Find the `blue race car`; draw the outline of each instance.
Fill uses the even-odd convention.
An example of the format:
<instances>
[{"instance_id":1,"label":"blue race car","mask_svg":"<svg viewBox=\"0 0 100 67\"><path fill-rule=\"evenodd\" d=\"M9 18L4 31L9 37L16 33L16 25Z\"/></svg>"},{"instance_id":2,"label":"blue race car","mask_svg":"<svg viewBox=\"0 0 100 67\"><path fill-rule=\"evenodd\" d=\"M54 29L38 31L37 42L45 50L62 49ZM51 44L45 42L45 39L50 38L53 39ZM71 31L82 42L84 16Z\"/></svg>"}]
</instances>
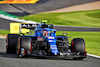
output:
<instances>
[{"instance_id":1,"label":"blue race car","mask_svg":"<svg viewBox=\"0 0 100 67\"><path fill-rule=\"evenodd\" d=\"M62 35L56 36L56 31L57 30L53 29L53 25L47 25L44 21L44 23L39 24L35 27L34 31L34 35L27 35L9 34L7 35L6 44L7 42L6 50L7 54L9 54L16 53L18 57L26 57L27 55L30 56L30 55L33 56L38 56L52 58L50 57L54 58L52 57L56 58L54 57L61 58L66 58L81 59L81 60L87 57L87 52L85 50L85 44L84 39L80 38L74 38L71 42L70 44L68 38L65 33ZM68 45L71 44L71 46Z\"/></svg>"}]
</instances>

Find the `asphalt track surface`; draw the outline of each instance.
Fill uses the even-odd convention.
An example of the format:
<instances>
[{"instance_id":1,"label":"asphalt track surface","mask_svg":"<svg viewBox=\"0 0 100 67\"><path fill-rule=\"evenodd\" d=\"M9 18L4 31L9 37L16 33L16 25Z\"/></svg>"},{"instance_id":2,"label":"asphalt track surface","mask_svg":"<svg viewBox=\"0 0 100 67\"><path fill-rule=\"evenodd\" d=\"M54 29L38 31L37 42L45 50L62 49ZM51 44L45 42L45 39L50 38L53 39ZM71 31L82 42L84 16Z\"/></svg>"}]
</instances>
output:
<instances>
[{"instance_id":1,"label":"asphalt track surface","mask_svg":"<svg viewBox=\"0 0 100 67\"><path fill-rule=\"evenodd\" d=\"M100 1L100 0L41 0L35 4L0 4L0 10L1 10L5 12L7 12L14 15L19 16L27 15L33 13L38 13L48 11L54 10L66 7L68 7L81 4L93 2L98 1Z\"/></svg>"},{"instance_id":2,"label":"asphalt track surface","mask_svg":"<svg viewBox=\"0 0 100 67\"><path fill-rule=\"evenodd\" d=\"M17 55L13 54L6 54L6 40L4 39L0 39L0 67L100 67L100 59L95 58L91 57L89 57L89 59L86 58L82 60L78 60L66 59L58 59L50 58L50 59L38 57L32 57L22 58L18 58Z\"/></svg>"},{"instance_id":3,"label":"asphalt track surface","mask_svg":"<svg viewBox=\"0 0 100 67\"><path fill-rule=\"evenodd\" d=\"M0 30L10 30L10 23L15 21L12 21L0 18Z\"/></svg>"}]
</instances>

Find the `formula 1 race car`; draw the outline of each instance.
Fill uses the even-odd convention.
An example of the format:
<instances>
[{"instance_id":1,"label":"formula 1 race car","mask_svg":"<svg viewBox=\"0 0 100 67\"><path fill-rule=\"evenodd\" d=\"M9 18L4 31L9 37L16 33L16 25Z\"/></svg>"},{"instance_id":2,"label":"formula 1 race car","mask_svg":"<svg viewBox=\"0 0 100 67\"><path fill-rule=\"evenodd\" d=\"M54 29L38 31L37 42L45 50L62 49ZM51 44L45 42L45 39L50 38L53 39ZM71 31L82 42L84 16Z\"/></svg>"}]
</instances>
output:
<instances>
[{"instance_id":1,"label":"formula 1 race car","mask_svg":"<svg viewBox=\"0 0 100 67\"><path fill-rule=\"evenodd\" d=\"M6 44L7 44L6 46L6 50L7 54L11 54L13 53L17 54L18 57L32 56L48 57L50 58L55 57L62 58L66 58L81 59L81 60L87 57L87 52L85 50L85 44L84 39L80 38L74 38L71 42L71 46L68 45L70 44L67 35L66 37L66 33L65 33L62 35L56 36L56 31L57 30L53 29L53 25L47 25L44 21L44 23L39 24L35 27L34 31L34 35L27 35L9 34L7 35ZM27 24L22 25L26 28L28 25L29 27L27 28L31 27Z\"/></svg>"}]
</instances>

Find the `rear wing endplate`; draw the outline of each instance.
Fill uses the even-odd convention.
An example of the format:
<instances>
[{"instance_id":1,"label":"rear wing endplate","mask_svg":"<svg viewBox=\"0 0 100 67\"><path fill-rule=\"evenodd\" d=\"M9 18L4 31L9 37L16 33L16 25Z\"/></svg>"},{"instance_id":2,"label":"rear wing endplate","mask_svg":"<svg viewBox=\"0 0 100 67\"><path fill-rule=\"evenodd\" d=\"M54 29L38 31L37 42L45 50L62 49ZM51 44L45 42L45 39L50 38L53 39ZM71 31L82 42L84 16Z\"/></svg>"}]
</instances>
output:
<instances>
[{"instance_id":1,"label":"rear wing endplate","mask_svg":"<svg viewBox=\"0 0 100 67\"><path fill-rule=\"evenodd\" d=\"M30 29L34 29L37 25L38 24L28 24L22 23L24 24L20 23L10 23L10 33L14 34L15 33L25 33L30 32Z\"/></svg>"}]
</instances>

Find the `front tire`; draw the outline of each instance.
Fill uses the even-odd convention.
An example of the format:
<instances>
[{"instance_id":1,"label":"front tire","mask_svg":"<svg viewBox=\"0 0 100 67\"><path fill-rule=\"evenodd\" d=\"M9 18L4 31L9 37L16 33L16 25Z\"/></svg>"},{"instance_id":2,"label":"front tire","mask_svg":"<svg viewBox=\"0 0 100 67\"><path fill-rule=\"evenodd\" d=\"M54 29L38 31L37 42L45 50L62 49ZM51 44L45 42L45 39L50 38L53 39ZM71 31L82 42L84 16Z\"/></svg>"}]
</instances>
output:
<instances>
[{"instance_id":1,"label":"front tire","mask_svg":"<svg viewBox=\"0 0 100 67\"><path fill-rule=\"evenodd\" d=\"M31 42L31 38L29 37L25 37L23 36L19 38L19 42L17 46L17 53L18 57L24 57L29 54L27 53L30 52L31 52L32 47Z\"/></svg>"},{"instance_id":2,"label":"front tire","mask_svg":"<svg viewBox=\"0 0 100 67\"><path fill-rule=\"evenodd\" d=\"M84 39L80 38L76 38L72 40L71 44L72 52L77 52L78 53L79 51L80 55L84 55L85 53L85 43ZM81 60L85 58L81 57L78 57L80 58L74 58L72 59L77 59Z\"/></svg>"}]
</instances>

